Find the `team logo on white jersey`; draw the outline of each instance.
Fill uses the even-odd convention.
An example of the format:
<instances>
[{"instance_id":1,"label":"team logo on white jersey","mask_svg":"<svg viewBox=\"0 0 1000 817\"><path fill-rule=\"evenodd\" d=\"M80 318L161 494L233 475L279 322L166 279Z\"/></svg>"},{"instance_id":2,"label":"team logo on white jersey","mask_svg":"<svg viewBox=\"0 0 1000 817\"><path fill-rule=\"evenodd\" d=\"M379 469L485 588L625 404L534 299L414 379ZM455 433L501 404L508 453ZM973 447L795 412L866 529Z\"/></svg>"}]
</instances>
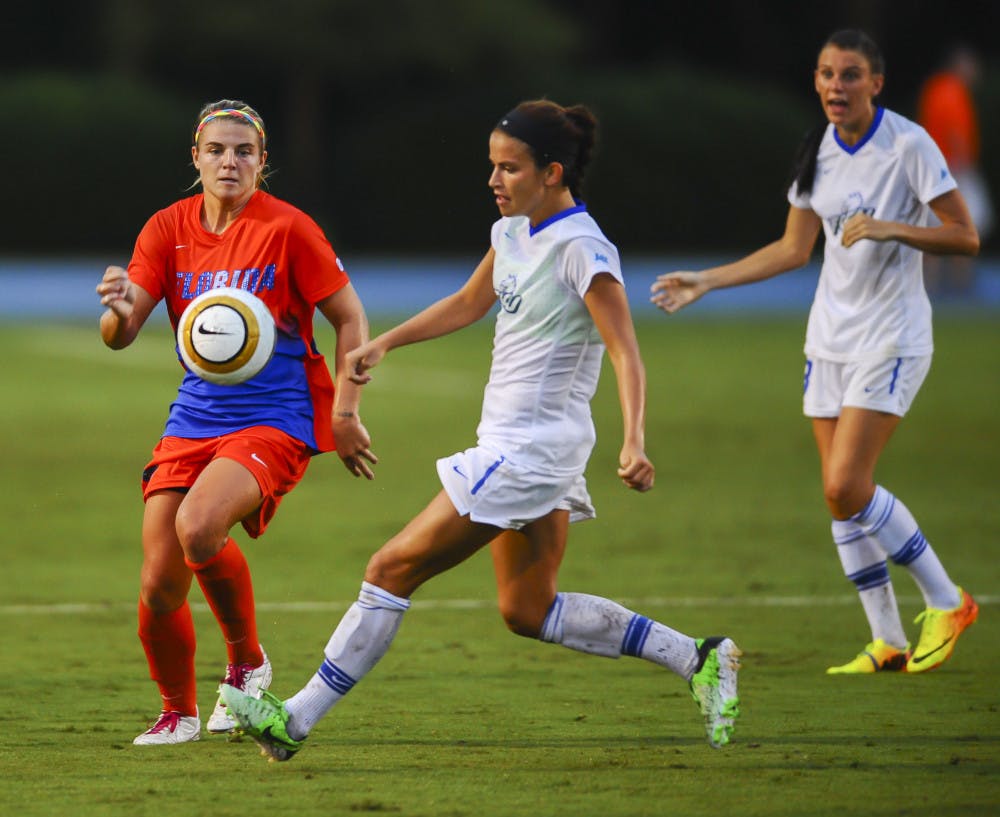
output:
<instances>
[{"instance_id":1,"label":"team logo on white jersey","mask_svg":"<svg viewBox=\"0 0 1000 817\"><path fill-rule=\"evenodd\" d=\"M502 308L509 313L514 313L518 310L523 297L516 293L517 281L515 274L510 274L500 283L499 287L495 290Z\"/></svg>"},{"instance_id":2,"label":"team logo on white jersey","mask_svg":"<svg viewBox=\"0 0 1000 817\"><path fill-rule=\"evenodd\" d=\"M863 195L859 192L853 192L848 195L845 201L840 214L830 219L831 228L833 235L838 235L844 223L858 213L863 213L870 216L874 216L875 210L874 206L865 206Z\"/></svg>"}]
</instances>

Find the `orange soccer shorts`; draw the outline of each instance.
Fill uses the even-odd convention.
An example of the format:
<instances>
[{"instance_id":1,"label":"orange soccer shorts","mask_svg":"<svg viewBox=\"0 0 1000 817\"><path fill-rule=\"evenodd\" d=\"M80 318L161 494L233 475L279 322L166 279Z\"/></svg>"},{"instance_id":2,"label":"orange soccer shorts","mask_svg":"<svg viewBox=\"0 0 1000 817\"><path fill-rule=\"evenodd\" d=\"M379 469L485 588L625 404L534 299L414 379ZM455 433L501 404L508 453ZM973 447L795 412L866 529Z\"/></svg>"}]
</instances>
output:
<instances>
[{"instance_id":1,"label":"orange soccer shorts","mask_svg":"<svg viewBox=\"0 0 1000 817\"><path fill-rule=\"evenodd\" d=\"M281 500L303 478L313 451L302 442L279 430L268 426L255 426L218 437L200 438L163 437L153 451L152 459L145 467L142 476L142 487L144 500L157 491L170 489L185 490L191 487L208 464L219 457L237 461L252 473L261 491L262 501L256 515L248 517L241 522L250 537L257 538L262 534L273 517Z\"/></svg>"}]
</instances>

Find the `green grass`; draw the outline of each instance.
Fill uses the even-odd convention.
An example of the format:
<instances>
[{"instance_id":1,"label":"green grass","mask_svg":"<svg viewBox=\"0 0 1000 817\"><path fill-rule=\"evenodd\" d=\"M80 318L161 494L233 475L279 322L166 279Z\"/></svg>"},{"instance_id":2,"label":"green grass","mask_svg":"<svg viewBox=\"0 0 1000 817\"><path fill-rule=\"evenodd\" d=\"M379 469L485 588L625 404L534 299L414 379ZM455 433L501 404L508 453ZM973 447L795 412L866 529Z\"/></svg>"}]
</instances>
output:
<instances>
[{"instance_id":1,"label":"green grass","mask_svg":"<svg viewBox=\"0 0 1000 817\"><path fill-rule=\"evenodd\" d=\"M174 394L178 374L164 330L153 331L117 354L102 347L93 326L0 325L5 387L1 403L3 568L0 572L0 681L5 703L0 738L0 813L27 815L343 815L382 813L406 815L959 815L1000 813L1000 724L996 683L1000 646L992 620L1000 594L996 489L1000 452L1000 329L994 316L939 317L936 359L924 390L884 457L877 478L908 503L953 576L983 601L981 615L948 664L930 675L828 679L822 669L852 656L867 638L864 619L831 545L811 434L800 410L802 320L650 320L638 326L649 376L648 450L658 469L655 491L641 496L622 489L614 474L621 429L610 369L593 406L600 439L587 473L598 519L573 528L560 586L613 597L690 634L730 633L744 648L743 709L734 744L719 752L708 747L694 704L681 680L644 662L595 658L509 636L492 607L494 592L488 556L482 554L422 588L388 657L314 732L305 750L288 764L265 764L252 746L213 738L167 750L133 748L130 741L156 712L157 700L135 632L141 505L138 478ZM367 389L362 412L381 460L375 483L354 480L333 455L319 458L258 542L237 534L254 570L261 635L276 668L274 691L288 695L309 678L343 609L355 596L367 557L437 491L434 459L472 444L489 357L489 327L482 324L453 337L393 352ZM209 613L197 606L199 700L206 716L225 660L221 638ZM893 572L907 621L921 609L913 582Z\"/></svg>"}]
</instances>

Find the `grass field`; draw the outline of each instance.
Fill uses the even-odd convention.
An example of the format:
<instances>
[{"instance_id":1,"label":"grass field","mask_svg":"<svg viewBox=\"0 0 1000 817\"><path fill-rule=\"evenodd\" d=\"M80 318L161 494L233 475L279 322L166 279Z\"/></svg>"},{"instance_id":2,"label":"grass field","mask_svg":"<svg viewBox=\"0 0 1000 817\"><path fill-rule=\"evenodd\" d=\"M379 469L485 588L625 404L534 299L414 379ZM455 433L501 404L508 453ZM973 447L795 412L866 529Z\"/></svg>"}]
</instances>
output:
<instances>
[{"instance_id":1,"label":"grass field","mask_svg":"<svg viewBox=\"0 0 1000 817\"><path fill-rule=\"evenodd\" d=\"M5 386L1 403L3 568L0 572L0 677L4 707L0 741L0 815L353 815L371 813L449 817L517 815L1000 815L1000 645L994 620L1000 595L998 480L1000 469L1000 327L994 315L939 317L935 364L917 404L891 444L877 477L909 505L954 577L981 600L981 615L946 666L925 676L826 677L823 669L850 658L868 639L863 614L833 552L809 427L800 413L802 319L742 320L659 319L638 325L650 382L648 450L659 470L655 491L641 496L624 490L613 475L621 431L610 369L593 406L600 439L587 475L599 519L573 527L561 587L607 595L694 635L730 633L744 649L743 712L733 745L716 752L707 745L694 703L681 680L642 661L597 659L508 635L496 613L489 560L485 553L421 589L387 658L314 732L306 748L289 764L265 764L252 744L205 736L200 743L154 750L130 745L159 707L134 630L141 518L138 474L161 427L179 375L164 330L152 331L129 350L113 354L100 344L94 325L0 325ZM381 461L374 484L351 479L334 455L318 458L261 541L238 535L254 571L261 637L275 665L274 691L288 695L309 678L341 613L355 596L367 556L437 491L434 458L472 444L489 354L489 327L477 326L449 338L395 352L376 372L362 409ZM225 660L221 636L195 589L200 704L206 716ZM913 582L893 571L907 622L922 608Z\"/></svg>"}]
</instances>

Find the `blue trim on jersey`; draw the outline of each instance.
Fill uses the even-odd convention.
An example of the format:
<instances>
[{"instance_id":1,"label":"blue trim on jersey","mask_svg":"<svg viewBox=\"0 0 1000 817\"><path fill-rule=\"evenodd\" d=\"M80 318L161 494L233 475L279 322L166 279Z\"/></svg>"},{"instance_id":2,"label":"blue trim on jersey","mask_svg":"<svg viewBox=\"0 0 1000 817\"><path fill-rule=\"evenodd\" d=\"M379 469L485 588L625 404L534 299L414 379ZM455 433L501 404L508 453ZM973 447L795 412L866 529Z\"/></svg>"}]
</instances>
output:
<instances>
[{"instance_id":1,"label":"blue trim on jersey","mask_svg":"<svg viewBox=\"0 0 1000 817\"><path fill-rule=\"evenodd\" d=\"M587 212L587 207L583 202L579 202L576 206L564 210L548 218L541 222L536 226L529 225L529 235L533 236L550 225L558 221L575 214Z\"/></svg>"},{"instance_id":2,"label":"blue trim on jersey","mask_svg":"<svg viewBox=\"0 0 1000 817\"><path fill-rule=\"evenodd\" d=\"M842 149L850 155L857 153L872 137L880 124L882 120L885 108L878 106L872 123L868 130L860 140L855 145L851 146L846 145L839 137L836 127L833 130L833 135L836 142Z\"/></svg>"}]
</instances>

